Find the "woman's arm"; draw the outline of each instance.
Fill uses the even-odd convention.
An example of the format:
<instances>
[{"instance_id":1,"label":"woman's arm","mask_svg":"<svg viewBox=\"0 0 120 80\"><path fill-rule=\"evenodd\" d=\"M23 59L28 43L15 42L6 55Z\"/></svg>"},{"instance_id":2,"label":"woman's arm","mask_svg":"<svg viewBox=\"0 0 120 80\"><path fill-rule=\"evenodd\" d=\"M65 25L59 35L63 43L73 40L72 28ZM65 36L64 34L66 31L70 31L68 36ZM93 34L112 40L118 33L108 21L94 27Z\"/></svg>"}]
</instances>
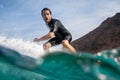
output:
<instances>
[{"instance_id":1,"label":"woman's arm","mask_svg":"<svg viewBox=\"0 0 120 80\"><path fill-rule=\"evenodd\" d=\"M35 42L37 42L47 40L54 37L54 32L49 32L49 33L39 38L35 38L34 41Z\"/></svg>"}]
</instances>

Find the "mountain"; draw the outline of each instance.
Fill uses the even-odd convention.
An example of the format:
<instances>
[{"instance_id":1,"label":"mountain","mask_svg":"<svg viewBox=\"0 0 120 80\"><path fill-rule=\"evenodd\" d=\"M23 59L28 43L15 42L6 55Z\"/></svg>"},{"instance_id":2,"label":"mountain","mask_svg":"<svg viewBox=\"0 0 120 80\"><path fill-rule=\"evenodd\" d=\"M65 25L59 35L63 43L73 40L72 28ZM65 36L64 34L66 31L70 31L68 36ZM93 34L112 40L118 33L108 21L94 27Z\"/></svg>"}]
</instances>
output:
<instances>
[{"instance_id":1,"label":"mountain","mask_svg":"<svg viewBox=\"0 0 120 80\"><path fill-rule=\"evenodd\" d=\"M120 13L116 13L116 15L108 18L104 21L102 22L100 26L95 29L84 36L78 39L73 41L72 43L71 41L71 45L75 47L77 51L88 52L92 53L96 53L107 49L111 49L120 47Z\"/></svg>"}]
</instances>

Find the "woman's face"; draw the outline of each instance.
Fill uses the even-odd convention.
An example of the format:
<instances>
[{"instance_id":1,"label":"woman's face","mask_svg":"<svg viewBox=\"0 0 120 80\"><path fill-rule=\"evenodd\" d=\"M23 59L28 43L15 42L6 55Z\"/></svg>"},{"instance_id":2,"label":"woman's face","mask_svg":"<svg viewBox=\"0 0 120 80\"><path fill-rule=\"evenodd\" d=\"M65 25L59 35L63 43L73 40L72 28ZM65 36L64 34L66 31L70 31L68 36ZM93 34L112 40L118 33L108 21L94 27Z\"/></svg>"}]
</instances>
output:
<instances>
[{"instance_id":1,"label":"woman's face","mask_svg":"<svg viewBox=\"0 0 120 80\"><path fill-rule=\"evenodd\" d=\"M45 22L48 23L51 21L52 16L49 11L50 10L44 10L42 14L42 16Z\"/></svg>"}]
</instances>

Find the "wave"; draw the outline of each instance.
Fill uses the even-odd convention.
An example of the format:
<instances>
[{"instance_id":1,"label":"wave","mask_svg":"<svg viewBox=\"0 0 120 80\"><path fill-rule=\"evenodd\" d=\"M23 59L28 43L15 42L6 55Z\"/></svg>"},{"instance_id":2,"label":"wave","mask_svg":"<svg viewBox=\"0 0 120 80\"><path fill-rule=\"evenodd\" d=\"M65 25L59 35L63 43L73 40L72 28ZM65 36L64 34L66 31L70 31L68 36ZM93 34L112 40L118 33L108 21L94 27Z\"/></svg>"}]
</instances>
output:
<instances>
[{"instance_id":1,"label":"wave","mask_svg":"<svg viewBox=\"0 0 120 80\"><path fill-rule=\"evenodd\" d=\"M26 41L22 39L12 38L6 38L5 36L1 36L0 34L0 45L1 45L8 48L15 50L20 53L24 55L26 55L34 58L38 58L43 56L46 55L46 54L43 49L43 45L40 45L36 43L30 41ZM56 46L50 49L50 52L58 51L62 51L62 49L61 44L60 46Z\"/></svg>"},{"instance_id":2,"label":"wave","mask_svg":"<svg viewBox=\"0 0 120 80\"><path fill-rule=\"evenodd\" d=\"M4 36L0 36L0 45L5 46L6 47L17 51L24 55L30 56L36 58L40 57L40 56L44 55L44 51L43 50L42 45L39 45L35 43L29 41L25 41L21 39L11 38L9 38L9 39Z\"/></svg>"},{"instance_id":3,"label":"wave","mask_svg":"<svg viewBox=\"0 0 120 80\"><path fill-rule=\"evenodd\" d=\"M28 56L23 56L17 52L11 49L0 46L0 54L1 52L0 61L0 79L3 80L8 80L8 76L10 80L119 80L120 78L120 49L107 50L97 54L98 55L93 55L88 53L80 52L79 52L76 54L70 54L66 52L52 52L52 54L48 54L42 57L42 59L35 59Z\"/></svg>"}]
</instances>

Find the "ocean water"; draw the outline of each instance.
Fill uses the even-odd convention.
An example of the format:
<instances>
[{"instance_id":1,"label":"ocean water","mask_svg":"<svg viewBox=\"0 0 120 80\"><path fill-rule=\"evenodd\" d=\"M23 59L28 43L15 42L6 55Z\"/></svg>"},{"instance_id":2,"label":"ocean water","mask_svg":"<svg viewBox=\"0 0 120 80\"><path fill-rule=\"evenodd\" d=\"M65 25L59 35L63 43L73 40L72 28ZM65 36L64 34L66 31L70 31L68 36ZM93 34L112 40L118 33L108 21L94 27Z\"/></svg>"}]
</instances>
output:
<instances>
[{"instance_id":1,"label":"ocean water","mask_svg":"<svg viewBox=\"0 0 120 80\"><path fill-rule=\"evenodd\" d=\"M44 53L43 48L42 50L42 45L38 45L38 44L27 41L24 41L20 39L8 39L2 36L0 36L0 80L119 80L120 78L120 48L102 51L103 52L98 53L95 55L89 53L83 52L79 52L75 54L68 52L64 51L60 51L59 48L56 52L53 48L50 53Z\"/></svg>"}]
</instances>

